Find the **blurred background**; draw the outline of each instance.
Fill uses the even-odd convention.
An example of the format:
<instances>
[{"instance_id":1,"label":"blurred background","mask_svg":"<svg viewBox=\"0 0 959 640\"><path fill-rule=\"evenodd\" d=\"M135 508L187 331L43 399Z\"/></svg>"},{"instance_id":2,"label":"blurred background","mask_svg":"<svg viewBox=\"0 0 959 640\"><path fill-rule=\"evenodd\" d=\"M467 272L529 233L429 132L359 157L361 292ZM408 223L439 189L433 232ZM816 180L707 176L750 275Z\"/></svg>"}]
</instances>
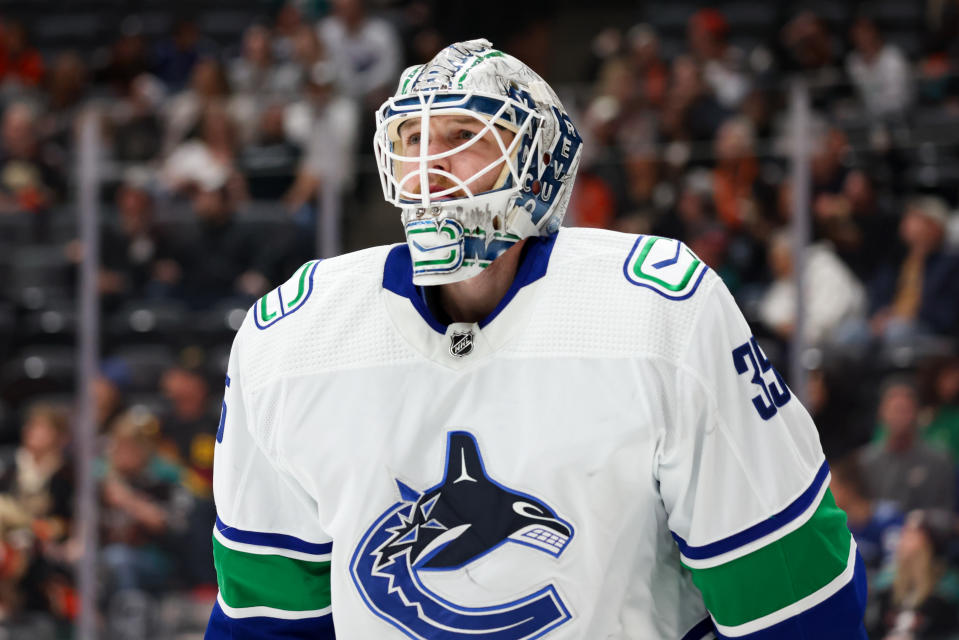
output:
<instances>
[{"instance_id":1,"label":"blurred background","mask_svg":"<svg viewBox=\"0 0 959 640\"><path fill-rule=\"evenodd\" d=\"M249 306L307 260L403 239L398 212L384 204L372 152L373 110L391 93L403 66L425 62L451 41L482 36L531 65L555 87L587 141L567 223L681 238L721 276L742 307L767 355L807 403L833 471L832 486L870 570L871 591L867 622L873 639L959 638L956 513L959 426L959 0L653 2L494 0L469 5L431 0L195 0L0 0L0 638L73 638L82 617L89 638L200 638L216 592L211 550L213 449L229 345ZM88 302L84 309L80 276L86 263ZM96 499L77 509L81 485Z\"/></svg>"}]
</instances>

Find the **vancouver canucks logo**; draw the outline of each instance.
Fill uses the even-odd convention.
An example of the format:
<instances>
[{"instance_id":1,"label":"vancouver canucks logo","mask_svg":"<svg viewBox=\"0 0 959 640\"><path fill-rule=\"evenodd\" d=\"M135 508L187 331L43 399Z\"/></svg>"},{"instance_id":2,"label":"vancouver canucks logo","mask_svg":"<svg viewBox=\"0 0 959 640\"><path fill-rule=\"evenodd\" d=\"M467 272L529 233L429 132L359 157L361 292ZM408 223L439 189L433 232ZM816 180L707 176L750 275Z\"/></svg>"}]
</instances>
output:
<instances>
[{"instance_id":1,"label":"vancouver canucks logo","mask_svg":"<svg viewBox=\"0 0 959 640\"><path fill-rule=\"evenodd\" d=\"M499 484L487 475L476 441L469 432L449 432L444 480L422 493L396 480L401 500L389 507L364 535L351 558L351 575L362 597L371 610L412 638L454 640L485 638L500 640L528 640L540 637L570 619L570 614L552 584L515 600L482 607L463 606L444 599L425 586L418 575L425 571L455 571L470 564L509 541L559 558L573 535L573 528L542 501Z\"/></svg>"},{"instance_id":2,"label":"vancouver canucks logo","mask_svg":"<svg viewBox=\"0 0 959 640\"><path fill-rule=\"evenodd\" d=\"M455 220L447 218L440 223L431 219L425 220L413 220L406 225L406 232L411 254L414 275L452 272L459 268L463 261L464 227Z\"/></svg>"}]
</instances>

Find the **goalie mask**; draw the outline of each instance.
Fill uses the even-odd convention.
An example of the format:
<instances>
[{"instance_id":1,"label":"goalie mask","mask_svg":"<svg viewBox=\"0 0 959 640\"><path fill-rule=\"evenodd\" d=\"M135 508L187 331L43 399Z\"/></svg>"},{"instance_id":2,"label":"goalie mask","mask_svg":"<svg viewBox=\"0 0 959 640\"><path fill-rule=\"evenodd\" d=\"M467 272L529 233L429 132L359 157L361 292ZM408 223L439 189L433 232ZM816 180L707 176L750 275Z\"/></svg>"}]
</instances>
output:
<instances>
[{"instance_id":1,"label":"goalie mask","mask_svg":"<svg viewBox=\"0 0 959 640\"><path fill-rule=\"evenodd\" d=\"M416 285L439 285L474 277L500 255L525 237L557 233L565 213L579 161L581 138L550 86L520 60L496 50L486 40L474 40L448 46L427 64L408 68L401 77L396 95L385 102L377 112L374 150L386 200L401 209Z\"/></svg>"}]
</instances>

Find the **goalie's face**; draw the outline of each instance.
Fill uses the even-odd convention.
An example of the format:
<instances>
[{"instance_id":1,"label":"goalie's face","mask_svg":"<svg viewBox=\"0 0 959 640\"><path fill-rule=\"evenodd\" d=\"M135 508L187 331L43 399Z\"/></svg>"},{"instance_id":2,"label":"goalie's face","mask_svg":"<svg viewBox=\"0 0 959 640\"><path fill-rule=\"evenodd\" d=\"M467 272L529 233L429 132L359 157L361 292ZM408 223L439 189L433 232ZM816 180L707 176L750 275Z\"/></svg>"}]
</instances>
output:
<instances>
[{"instance_id":1,"label":"goalie's face","mask_svg":"<svg viewBox=\"0 0 959 640\"><path fill-rule=\"evenodd\" d=\"M508 165L514 133L502 126L489 124L486 119L465 113L434 115L427 119L428 124L424 132L423 118L411 117L397 128L398 139L394 149L399 158L394 160L396 176L405 193L419 195L428 190L431 201L468 197L490 191L502 185L509 171Z\"/></svg>"}]
</instances>

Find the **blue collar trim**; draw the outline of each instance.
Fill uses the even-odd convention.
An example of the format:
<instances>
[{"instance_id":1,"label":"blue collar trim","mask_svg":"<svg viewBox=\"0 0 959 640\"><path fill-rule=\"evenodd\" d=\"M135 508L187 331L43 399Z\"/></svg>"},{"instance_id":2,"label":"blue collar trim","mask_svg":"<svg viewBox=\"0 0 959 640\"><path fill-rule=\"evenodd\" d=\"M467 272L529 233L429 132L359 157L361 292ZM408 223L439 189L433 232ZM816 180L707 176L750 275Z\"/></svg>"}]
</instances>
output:
<instances>
[{"instance_id":1,"label":"blue collar trim","mask_svg":"<svg viewBox=\"0 0 959 640\"><path fill-rule=\"evenodd\" d=\"M412 263L408 246L404 243L391 248L384 266L383 287L396 294L407 298L426 323L438 333L445 334L447 326L436 319L430 311L425 299L425 293L422 287L416 287L412 281ZM480 328L484 328L500 314L522 288L536 281L545 275L548 267L550 255L555 244L556 234L545 237L530 237L523 248L516 276L502 299L488 316L478 323Z\"/></svg>"}]
</instances>

